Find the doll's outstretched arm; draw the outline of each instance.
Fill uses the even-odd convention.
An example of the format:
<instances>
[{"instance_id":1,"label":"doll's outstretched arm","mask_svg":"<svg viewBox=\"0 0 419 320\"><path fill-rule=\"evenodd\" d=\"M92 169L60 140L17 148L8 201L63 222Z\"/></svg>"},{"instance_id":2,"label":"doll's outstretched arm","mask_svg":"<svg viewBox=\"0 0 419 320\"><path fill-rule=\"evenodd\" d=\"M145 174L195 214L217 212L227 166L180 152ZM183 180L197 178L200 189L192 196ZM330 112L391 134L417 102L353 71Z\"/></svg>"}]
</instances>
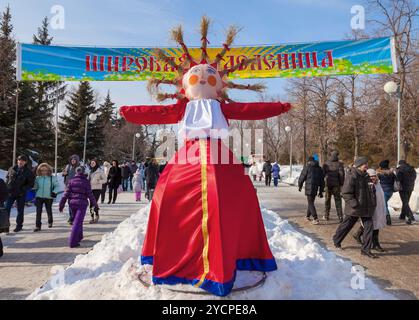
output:
<instances>
[{"instance_id":1,"label":"doll's outstretched arm","mask_svg":"<svg viewBox=\"0 0 419 320\"><path fill-rule=\"evenodd\" d=\"M222 112L227 119L242 120L260 120L280 115L281 114L287 112L291 109L291 105L289 103L273 102L255 102L245 103L234 102L230 103L221 103Z\"/></svg>"},{"instance_id":2,"label":"doll's outstretched arm","mask_svg":"<svg viewBox=\"0 0 419 320\"><path fill-rule=\"evenodd\" d=\"M171 105L154 105L132 106L122 106L120 109L120 114L129 122L139 124L173 124L177 123L182 119L185 109L186 103L182 101Z\"/></svg>"}]
</instances>

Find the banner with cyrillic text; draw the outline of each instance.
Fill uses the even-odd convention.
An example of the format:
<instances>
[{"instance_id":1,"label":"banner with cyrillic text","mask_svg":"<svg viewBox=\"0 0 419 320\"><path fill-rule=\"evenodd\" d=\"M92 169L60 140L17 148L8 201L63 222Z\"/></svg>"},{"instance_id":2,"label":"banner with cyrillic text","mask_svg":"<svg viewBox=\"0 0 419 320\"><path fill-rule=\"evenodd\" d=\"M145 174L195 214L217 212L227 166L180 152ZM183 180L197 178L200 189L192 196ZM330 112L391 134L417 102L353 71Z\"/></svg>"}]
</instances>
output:
<instances>
[{"instance_id":1,"label":"banner with cyrillic text","mask_svg":"<svg viewBox=\"0 0 419 320\"><path fill-rule=\"evenodd\" d=\"M254 58L255 62L230 74L230 78L289 78L361 74L388 74L396 71L396 67L393 42L391 37L369 39L262 46L246 46L230 48L218 65L218 70L228 69L239 63L245 58ZM66 46L47 46L27 44L18 44L17 71L17 79L26 81L142 81L152 77L172 79L176 74L172 66L157 59L153 52L153 48L109 48ZM179 64L185 59L182 48L162 48L166 54ZM190 48L190 55L198 61L201 54L200 48ZM210 59L215 58L222 48L207 48Z\"/></svg>"}]
</instances>

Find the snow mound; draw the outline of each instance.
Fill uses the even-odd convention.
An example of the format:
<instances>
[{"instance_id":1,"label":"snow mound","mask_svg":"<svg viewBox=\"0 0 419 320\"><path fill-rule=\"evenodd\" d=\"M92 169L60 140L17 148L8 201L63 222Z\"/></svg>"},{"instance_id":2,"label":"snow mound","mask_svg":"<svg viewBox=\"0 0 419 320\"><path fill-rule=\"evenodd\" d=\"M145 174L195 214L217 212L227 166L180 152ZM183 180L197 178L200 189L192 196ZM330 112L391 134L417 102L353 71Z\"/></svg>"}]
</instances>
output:
<instances>
[{"instance_id":1,"label":"snow mound","mask_svg":"<svg viewBox=\"0 0 419 320\"><path fill-rule=\"evenodd\" d=\"M102 241L95 245L88 254L77 256L73 264L55 275L41 288L32 293L27 299L170 299L222 299L216 296L174 292L173 287L159 286L144 287L137 278L138 274L151 268L150 266L140 266L138 261L146 229L150 206L147 206L121 223L112 233L104 235ZM245 291L233 293L223 299L383 299L395 299L395 297L381 289L371 279L365 278L364 289L354 289L350 286L355 274L351 272L353 264L338 257L333 253L321 247L310 238L296 231L287 221L282 219L273 211L262 209L263 216L271 249L278 263L278 270L268 274L265 284L261 287ZM191 289L191 286L179 285L175 288ZM237 279L247 276L238 271Z\"/></svg>"}]
</instances>

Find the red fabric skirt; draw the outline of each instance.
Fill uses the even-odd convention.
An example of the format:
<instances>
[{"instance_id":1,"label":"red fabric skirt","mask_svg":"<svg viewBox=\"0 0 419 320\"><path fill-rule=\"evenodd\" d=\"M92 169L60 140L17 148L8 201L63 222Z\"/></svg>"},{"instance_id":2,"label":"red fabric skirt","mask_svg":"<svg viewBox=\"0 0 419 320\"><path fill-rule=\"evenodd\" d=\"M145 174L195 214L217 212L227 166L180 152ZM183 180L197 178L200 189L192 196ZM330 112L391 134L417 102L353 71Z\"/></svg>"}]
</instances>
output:
<instances>
[{"instance_id":1,"label":"red fabric skirt","mask_svg":"<svg viewBox=\"0 0 419 320\"><path fill-rule=\"evenodd\" d=\"M189 283L220 296L225 296L230 292L234 284L236 270L247 270L270 271L276 270L276 263L269 248L258 201L254 187L243 166L220 140L201 139L187 141L166 166L160 177L153 196L147 232L143 247L141 259L143 264L153 264L153 283L158 284L166 284Z\"/></svg>"}]
</instances>

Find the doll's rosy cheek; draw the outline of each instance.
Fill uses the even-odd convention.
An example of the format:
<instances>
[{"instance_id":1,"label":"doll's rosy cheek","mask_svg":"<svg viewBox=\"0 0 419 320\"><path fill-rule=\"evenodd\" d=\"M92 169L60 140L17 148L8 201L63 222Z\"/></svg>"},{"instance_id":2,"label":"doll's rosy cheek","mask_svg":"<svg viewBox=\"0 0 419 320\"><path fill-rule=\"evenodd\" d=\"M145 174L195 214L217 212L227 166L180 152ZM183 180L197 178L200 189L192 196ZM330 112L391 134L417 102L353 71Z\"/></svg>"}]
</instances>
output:
<instances>
[{"instance_id":1,"label":"doll's rosy cheek","mask_svg":"<svg viewBox=\"0 0 419 320\"><path fill-rule=\"evenodd\" d=\"M210 85L214 87L216 86L217 82L217 80L215 76L210 75L208 78L208 80L207 80Z\"/></svg>"},{"instance_id":2,"label":"doll's rosy cheek","mask_svg":"<svg viewBox=\"0 0 419 320\"><path fill-rule=\"evenodd\" d=\"M188 81L190 85L193 85L197 84L197 83L199 79L200 78L196 75L192 75L189 77L189 81Z\"/></svg>"}]
</instances>

